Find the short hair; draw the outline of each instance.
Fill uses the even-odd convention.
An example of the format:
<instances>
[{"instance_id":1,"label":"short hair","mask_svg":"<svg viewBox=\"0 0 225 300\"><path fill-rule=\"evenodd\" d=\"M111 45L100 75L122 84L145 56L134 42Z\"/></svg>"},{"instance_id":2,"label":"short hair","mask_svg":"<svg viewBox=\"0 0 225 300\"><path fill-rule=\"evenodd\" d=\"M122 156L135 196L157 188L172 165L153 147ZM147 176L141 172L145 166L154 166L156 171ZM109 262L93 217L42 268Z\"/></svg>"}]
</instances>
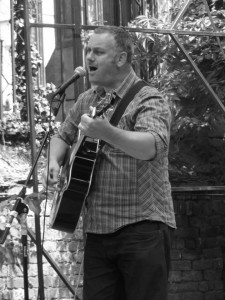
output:
<instances>
[{"instance_id":1,"label":"short hair","mask_svg":"<svg viewBox=\"0 0 225 300\"><path fill-rule=\"evenodd\" d=\"M116 42L117 47L121 50L127 53L127 62L130 63L132 62L132 56L134 51L134 47L133 42L131 36L128 31L120 27L114 26L101 26L96 28L95 27L94 33L98 34L105 33L109 33L114 36L114 38Z\"/></svg>"}]
</instances>

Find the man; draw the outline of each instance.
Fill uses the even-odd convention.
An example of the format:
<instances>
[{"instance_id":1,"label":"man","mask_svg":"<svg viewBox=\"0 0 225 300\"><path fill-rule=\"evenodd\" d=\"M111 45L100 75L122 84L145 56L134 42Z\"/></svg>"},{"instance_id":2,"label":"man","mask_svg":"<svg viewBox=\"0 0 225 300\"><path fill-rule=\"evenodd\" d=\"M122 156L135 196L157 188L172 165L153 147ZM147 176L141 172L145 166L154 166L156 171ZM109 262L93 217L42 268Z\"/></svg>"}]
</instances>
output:
<instances>
[{"instance_id":1,"label":"man","mask_svg":"<svg viewBox=\"0 0 225 300\"><path fill-rule=\"evenodd\" d=\"M110 109L101 117L91 118L90 111L96 106L98 110L106 105L108 92L112 91L116 94L115 107L122 101L125 94L134 84L140 80L135 74L132 68L131 62L133 50L132 40L127 32L121 28L115 27L102 27L96 29L88 43L86 60L90 83L94 86L79 96L78 100L69 113L58 134L51 140L49 166L49 178L46 170L43 175L43 181L53 185L57 182L58 173L68 147L77 139L78 129L85 136L104 141L104 145L100 151L97 160L93 180L87 200L87 211L84 222L86 237L84 260L84 300L165 300L167 296L167 284L170 254L170 231L176 227L168 173L168 157L170 118L170 111L167 103L156 89L149 86L143 87L134 97L127 107L117 127L111 125L109 121L114 109Z\"/></svg>"}]
</instances>

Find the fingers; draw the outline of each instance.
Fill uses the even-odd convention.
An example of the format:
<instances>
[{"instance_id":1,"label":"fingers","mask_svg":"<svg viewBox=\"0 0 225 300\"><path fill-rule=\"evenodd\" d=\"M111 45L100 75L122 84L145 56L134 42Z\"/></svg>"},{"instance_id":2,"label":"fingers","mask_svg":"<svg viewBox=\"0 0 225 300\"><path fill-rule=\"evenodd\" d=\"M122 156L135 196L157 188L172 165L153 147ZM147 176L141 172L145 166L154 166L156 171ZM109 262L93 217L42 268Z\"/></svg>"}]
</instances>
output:
<instances>
[{"instance_id":1,"label":"fingers","mask_svg":"<svg viewBox=\"0 0 225 300\"><path fill-rule=\"evenodd\" d=\"M108 125L108 120L105 114L102 115L102 116L94 118L92 118L87 114L83 114L81 117L81 121L78 126L79 129L81 134L92 138L101 139L104 134L104 131L105 129Z\"/></svg>"},{"instance_id":2,"label":"fingers","mask_svg":"<svg viewBox=\"0 0 225 300\"><path fill-rule=\"evenodd\" d=\"M91 119L89 115L87 114L85 114L81 116L81 121L78 126L78 127L81 132L81 133L85 135L88 125L89 119Z\"/></svg>"},{"instance_id":3,"label":"fingers","mask_svg":"<svg viewBox=\"0 0 225 300\"><path fill-rule=\"evenodd\" d=\"M94 118L96 114L96 107L94 107L90 106L89 109L89 116L92 118Z\"/></svg>"},{"instance_id":4,"label":"fingers","mask_svg":"<svg viewBox=\"0 0 225 300\"><path fill-rule=\"evenodd\" d=\"M44 176L43 178L42 176L42 183L44 190L47 190L51 192L55 192L57 188L56 184L57 182L49 180L45 180Z\"/></svg>"},{"instance_id":5,"label":"fingers","mask_svg":"<svg viewBox=\"0 0 225 300\"><path fill-rule=\"evenodd\" d=\"M84 128L82 124L80 123L79 122L78 129L80 130L81 134L85 135L84 132Z\"/></svg>"},{"instance_id":6,"label":"fingers","mask_svg":"<svg viewBox=\"0 0 225 300\"><path fill-rule=\"evenodd\" d=\"M55 186L58 181L59 172L58 168L56 169L48 167L44 170L44 171L42 175L41 181L44 188L49 190L51 191L55 190L56 187Z\"/></svg>"}]
</instances>

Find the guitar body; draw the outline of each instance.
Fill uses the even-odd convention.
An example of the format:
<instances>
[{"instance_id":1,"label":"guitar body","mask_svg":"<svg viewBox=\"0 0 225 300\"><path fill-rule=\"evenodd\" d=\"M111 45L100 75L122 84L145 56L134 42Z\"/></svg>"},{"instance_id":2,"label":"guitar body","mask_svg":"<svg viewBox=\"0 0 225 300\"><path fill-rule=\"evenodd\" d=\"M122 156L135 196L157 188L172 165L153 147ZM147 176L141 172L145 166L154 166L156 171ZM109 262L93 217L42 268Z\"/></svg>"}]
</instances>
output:
<instances>
[{"instance_id":1,"label":"guitar body","mask_svg":"<svg viewBox=\"0 0 225 300\"><path fill-rule=\"evenodd\" d=\"M91 183L99 146L99 141L87 138L88 137L81 137L78 142L79 143L73 145L65 162L61 169L57 186L54 196L52 208L50 215L50 228L70 233L74 232L87 196L90 188Z\"/></svg>"}]
</instances>

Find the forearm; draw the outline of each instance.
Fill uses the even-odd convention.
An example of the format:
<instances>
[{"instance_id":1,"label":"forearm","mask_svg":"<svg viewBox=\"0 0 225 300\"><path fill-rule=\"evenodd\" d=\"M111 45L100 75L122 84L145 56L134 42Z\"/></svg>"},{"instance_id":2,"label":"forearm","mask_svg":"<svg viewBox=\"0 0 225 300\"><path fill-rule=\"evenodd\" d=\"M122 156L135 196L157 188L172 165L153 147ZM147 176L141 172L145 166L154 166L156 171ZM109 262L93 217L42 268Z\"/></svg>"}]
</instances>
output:
<instances>
[{"instance_id":1,"label":"forearm","mask_svg":"<svg viewBox=\"0 0 225 300\"><path fill-rule=\"evenodd\" d=\"M63 165L62 164L64 160L65 155L69 147L63 140L57 137L53 137L50 143L49 152L49 160L52 161L56 161L59 165Z\"/></svg>"},{"instance_id":2,"label":"forearm","mask_svg":"<svg viewBox=\"0 0 225 300\"><path fill-rule=\"evenodd\" d=\"M87 114L83 114L81 118L81 122L78 127L83 135L102 140L123 151L129 155L137 159L145 160L149 160L154 158L156 154L156 142L154 136L149 132L145 132L129 131L121 129L117 127L112 126L106 118L99 118L91 119Z\"/></svg>"},{"instance_id":3,"label":"forearm","mask_svg":"<svg viewBox=\"0 0 225 300\"><path fill-rule=\"evenodd\" d=\"M113 126L110 126L106 132L105 130L105 134L103 138L107 143L111 144L116 147L123 151L129 155L137 159L145 160L149 160L154 158L156 154L156 145L154 136L149 132L142 132L126 131Z\"/></svg>"}]
</instances>

